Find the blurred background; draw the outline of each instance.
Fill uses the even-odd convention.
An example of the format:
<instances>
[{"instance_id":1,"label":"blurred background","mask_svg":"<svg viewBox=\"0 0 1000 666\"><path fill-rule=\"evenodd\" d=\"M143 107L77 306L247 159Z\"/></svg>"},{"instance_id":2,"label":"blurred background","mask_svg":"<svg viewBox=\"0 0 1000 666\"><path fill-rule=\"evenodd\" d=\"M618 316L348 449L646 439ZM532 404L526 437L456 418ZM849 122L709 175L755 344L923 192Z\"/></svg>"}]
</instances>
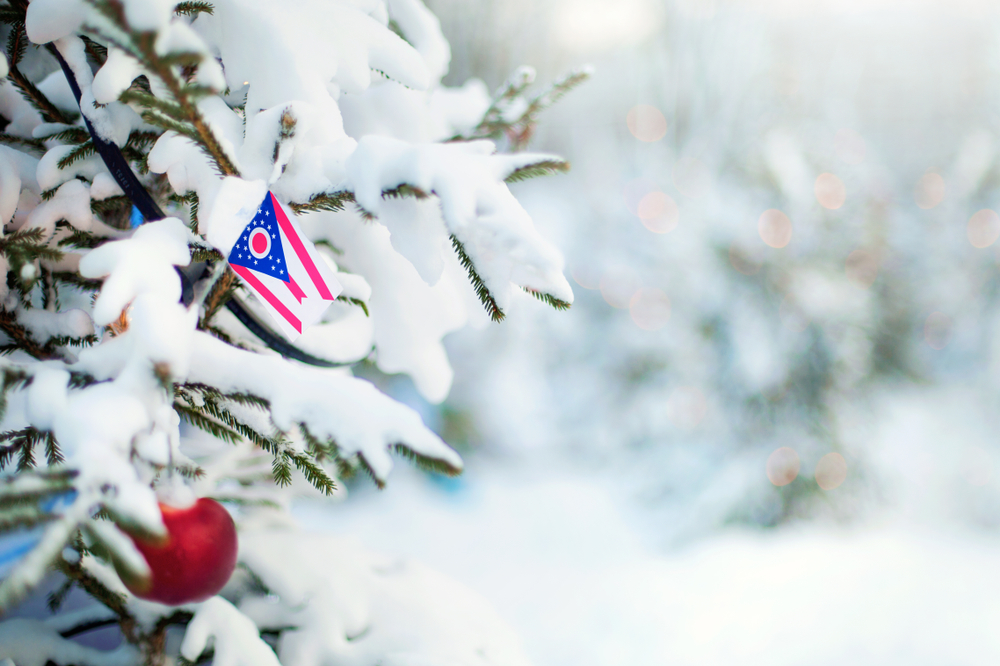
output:
<instances>
[{"instance_id":1,"label":"blurred background","mask_svg":"<svg viewBox=\"0 0 1000 666\"><path fill-rule=\"evenodd\" d=\"M478 76L493 90L520 64L534 65L539 86L586 62L594 65L594 78L543 115L530 149L560 153L573 163L572 173L514 186L544 235L564 250L577 299L571 311L559 314L524 296L503 324L454 334L447 340L457 380L446 404L422 404L406 378L381 377L383 387L413 404L469 461L465 476L446 481L404 471L381 493L359 484L336 512L302 505L304 523L361 535L371 546L420 558L483 592L518 630L535 664L980 664L1000 661L1000 479L1000 396L998 155L1000 15L992 3L873 0L554 0L549 2L436 0L429 3L452 43L451 84Z\"/></svg>"}]
</instances>

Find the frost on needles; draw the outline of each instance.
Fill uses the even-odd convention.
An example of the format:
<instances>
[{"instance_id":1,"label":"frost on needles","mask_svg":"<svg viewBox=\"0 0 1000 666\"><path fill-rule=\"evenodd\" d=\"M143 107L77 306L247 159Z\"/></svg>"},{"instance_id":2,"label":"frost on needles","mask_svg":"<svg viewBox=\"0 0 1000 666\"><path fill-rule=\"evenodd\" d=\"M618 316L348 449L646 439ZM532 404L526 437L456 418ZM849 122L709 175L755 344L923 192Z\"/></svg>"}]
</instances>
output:
<instances>
[{"instance_id":1,"label":"frost on needles","mask_svg":"<svg viewBox=\"0 0 1000 666\"><path fill-rule=\"evenodd\" d=\"M521 153L542 110L588 76L581 70L530 96L531 69L520 69L492 98L478 80L454 89L440 85L451 56L437 19L419 0L319 1L5 0L0 6L0 37L5 45L0 86L0 337L3 420L0 445L0 611L17 603L53 570L65 581L50 597L51 619L0 619L0 663L8 657L18 666L166 663L167 657L230 666L394 663L399 664L524 664L510 631L472 592L414 564L389 563L354 542L299 533L287 513L293 496L338 494L340 479L362 472L382 487L397 455L439 473L458 474L463 462L414 412L350 373L353 363L372 362L385 373L408 373L426 400L443 401L453 378L441 338L477 318L503 319L515 286L562 310L573 302L560 253L540 235L506 183L567 170L558 156ZM314 367L279 356L225 306L234 298L259 319L265 316L222 259L268 189L289 206L344 286L343 295L296 343L302 351L338 367ZM219 597L172 608L134 598L114 570L142 572L146 564L127 534L163 534L158 500L179 488L228 503L237 518L241 544L237 571ZM168 217L131 228L132 203L98 151L101 141L113 145ZM73 637L114 623L126 642L111 652L82 647ZM90 594L92 606L63 613L61 603L72 587ZM79 106L57 58L79 86Z\"/></svg>"}]
</instances>

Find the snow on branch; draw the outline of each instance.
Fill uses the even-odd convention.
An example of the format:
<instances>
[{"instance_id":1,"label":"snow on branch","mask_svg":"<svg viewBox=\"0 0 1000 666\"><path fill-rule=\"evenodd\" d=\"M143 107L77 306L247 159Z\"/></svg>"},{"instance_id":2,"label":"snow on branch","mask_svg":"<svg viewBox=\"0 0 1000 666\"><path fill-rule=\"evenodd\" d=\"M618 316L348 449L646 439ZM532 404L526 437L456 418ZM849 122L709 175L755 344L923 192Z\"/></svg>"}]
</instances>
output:
<instances>
[{"instance_id":1,"label":"snow on branch","mask_svg":"<svg viewBox=\"0 0 1000 666\"><path fill-rule=\"evenodd\" d=\"M401 443L417 454L440 462L453 474L463 469L459 455L425 426L415 411L388 398L369 383L334 370L323 370L290 364L277 357L258 354L237 349L203 333L196 333L192 342L192 353L188 381L209 384L224 392L245 392L266 399L270 404L270 416L279 430L288 431L298 424L305 424L314 437L334 440L342 456L358 455L364 460L378 482L384 482L392 466L390 447Z\"/></svg>"},{"instance_id":2,"label":"snow on branch","mask_svg":"<svg viewBox=\"0 0 1000 666\"><path fill-rule=\"evenodd\" d=\"M441 219L458 251L482 300L495 321L501 319L510 301L511 283L550 297L553 302L572 304L572 290L562 273L563 259L560 253L537 232L530 217L507 187L504 180L520 170L562 162L557 157L531 154L496 155L494 143L487 141L460 143L415 145L387 137L369 136L361 139L356 150L347 161L348 178L358 204L377 218L386 208L385 194L406 185L414 193L432 193L439 198Z\"/></svg>"}]
</instances>

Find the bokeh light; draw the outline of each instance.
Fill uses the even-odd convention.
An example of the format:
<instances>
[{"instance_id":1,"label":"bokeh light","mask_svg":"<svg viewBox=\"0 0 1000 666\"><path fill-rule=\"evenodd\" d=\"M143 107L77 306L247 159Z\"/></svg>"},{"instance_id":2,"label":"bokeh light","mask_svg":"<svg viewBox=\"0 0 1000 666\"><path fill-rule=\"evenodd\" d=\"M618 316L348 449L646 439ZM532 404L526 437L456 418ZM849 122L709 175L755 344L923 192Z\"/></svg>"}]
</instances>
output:
<instances>
[{"instance_id":1,"label":"bokeh light","mask_svg":"<svg viewBox=\"0 0 1000 666\"><path fill-rule=\"evenodd\" d=\"M824 490L832 490L838 487L846 480L847 474L847 465L846 461L842 455L838 453L830 453L823 456L818 462L815 469L815 478L819 486Z\"/></svg>"},{"instance_id":2,"label":"bokeh light","mask_svg":"<svg viewBox=\"0 0 1000 666\"><path fill-rule=\"evenodd\" d=\"M641 177L632 180L625 184L622 191L625 204L630 213L637 216L639 213L638 208L640 203L645 196L651 192L659 190L655 181L649 178Z\"/></svg>"},{"instance_id":3,"label":"bokeh light","mask_svg":"<svg viewBox=\"0 0 1000 666\"><path fill-rule=\"evenodd\" d=\"M754 275L760 271L762 263L752 256L749 251L742 247L736 243L730 245L728 256L730 263L736 271L748 276Z\"/></svg>"},{"instance_id":4,"label":"bokeh light","mask_svg":"<svg viewBox=\"0 0 1000 666\"><path fill-rule=\"evenodd\" d=\"M758 231L762 240L771 247L778 249L783 248L789 244L792 236L792 225L790 219L782 211L775 209L769 209L763 212L758 221Z\"/></svg>"},{"instance_id":5,"label":"bokeh light","mask_svg":"<svg viewBox=\"0 0 1000 666\"><path fill-rule=\"evenodd\" d=\"M836 134L834 138L834 149L837 156L846 163L852 165L858 165L865 159L867 148L865 141L856 131L842 127Z\"/></svg>"},{"instance_id":6,"label":"bokeh light","mask_svg":"<svg viewBox=\"0 0 1000 666\"><path fill-rule=\"evenodd\" d=\"M698 426L706 415L708 406L706 397L697 387L685 386L674 389L667 402L667 417L677 427L686 430L691 430Z\"/></svg>"},{"instance_id":7,"label":"bokeh light","mask_svg":"<svg viewBox=\"0 0 1000 666\"><path fill-rule=\"evenodd\" d=\"M652 105L640 104L631 108L626 117L626 123L631 134L640 141L647 142L654 142L663 138L667 131L667 121L661 111Z\"/></svg>"},{"instance_id":8,"label":"bokeh light","mask_svg":"<svg viewBox=\"0 0 1000 666\"><path fill-rule=\"evenodd\" d=\"M632 297L641 286L641 280L635 271L626 267L618 267L605 271L600 280L599 287L602 295L606 302L613 307L621 309L628 308Z\"/></svg>"},{"instance_id":9,"label":"bokeh light","mask_svg":"<svg viewBox=\"0 0 1000 666\"><path fill-rule=\"evenodd\" d=\"M644 226L653 233L664 234L674 230L677 226L679 219L679 209L673 198L661 191L653 191L646 194L639 202L637 206L637 213Z\"/></svg>"},{"instance_id":10,"label":"bokeh light","mask_svg":"<svg viewBox=\"0 0 1000 666\"><path fill-rule=\"evenodd\" d=\"M766 464L766 473L769 480L776 486L785 486L792 482L798 475L800 468L800 460L798 454L792 449L788 447L781 447L772 452L768 458Z\"/></svg>"},{"instance_id":11,"label":"bokeh light","mask_svg":"<svg viewBox=\"0 0 1000 666\"><path fill-rule=\"evenodd\" d=\"M814 191L817 199L821 206L831 210L835 210L843 206L846 199L846 189L840 178L831 173L823 173L815 180Z\"/></svg>"},{"instance_id":12,"label":"bokeh light","mask_svg":"<svg viewBox=\"0 0 1000 666\"><path fill-rule=\"evenodd\" d=\"M659 289L653 288L641 288L635 292L630 300L629 309L632 320L641 330L656 331L666 325L670 316L670 300L666 293Z\"/></svg>"},{"instance_id":13,"label":"bokeh light","mask_svg":"<svg viewBox=\"0 0 1000 666\"><path fill-rule=\"evenodd\" d=\"M946 192L946 187L944 179L940 174L933 172L929 172L920 178L916 186L914 195L917 205L923 209L932 209L941 203L945 196Z\"/></svg>"},{"instance_id":14,"label":"bokeh light","mask_svg":"<svg viewBox=\"0 0 1000 666\"><path fill-rule=\"evenodd\" d=\"M941 350L946 346L951 335L951 329L952 323L950 317L940 312L932 312L925 321L924 332L925 341L932 349Z\"/></svg>"},{"instance_id":15,"label":"bokeh light","mask_svg":"<svg viewBox=\"0 0 1000 666\"><path fill-rule=\"evenodd\" d=\"M874 253L862 249L858 249L849 254L845 263L845 269L847 277L853 284L864 289L870 288L877 278L879 265L878 259Z\"/></svg>"},{"instance_id":16,"label":"bokeh light","mask_svg":"<svg viewBox=\"0 0 1000 666\"><path fill-rule=\"evenodd\" d=\"M988 209L983 209L972 215L967 224L967 236L970 243L977 248L985 248L990 246L1000 238L1000 216L994 210Z\"/></svg>"}]
</instances>

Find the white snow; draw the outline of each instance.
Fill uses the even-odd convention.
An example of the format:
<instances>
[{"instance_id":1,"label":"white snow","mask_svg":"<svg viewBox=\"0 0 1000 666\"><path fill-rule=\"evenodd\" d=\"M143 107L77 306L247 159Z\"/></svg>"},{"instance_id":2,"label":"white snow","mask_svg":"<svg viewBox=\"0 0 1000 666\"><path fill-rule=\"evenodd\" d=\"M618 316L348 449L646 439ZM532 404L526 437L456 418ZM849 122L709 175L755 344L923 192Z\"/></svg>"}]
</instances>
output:
<instances>
[{"instance_id":1,"label":"white snow","mask_svg":"<svg viewBox=\"0 0 1000 666\"><path fill-rule=\"evenodd\" d=\"M392 444L403 443L419 453L442 460L459 470L462 465L460 457L424 425L415 411L390 399L367 382L347 376L341 372L291 365L277 357L246 352L227 345L206 334L194 333L188 380L213 385L225 392L246 391L270 400L272 419L278 428L288 431L298 423L307 423L312 434L322 439L333 438L345 455L362 454L378 479L385 479L393 465L388 449Z\"/></svg>"},{"instance_id":2,"label":"white snow","mask_svg":"<svg viewBox=\"0 0 1000 666\"><path fill-rule=\"evenodd\" d=\"M531 219L507 188L502 179L519 167L546 159L551 156L525 154L514 156L493 155L496 146L488 141L463 143L413 145L386 137L369 136L361 139L357 149L347 161L348 178L359 204L377 217L386 206L381 193L404 184L439 197L444 224L450 233L457 236L502 310L510 303L511 283L549 294L569 303L573 300L572 290L562 274L563 260L558 251L538 234ZM431 253L441 253L439 245L434 243Z\"/></svg>"},{"instance_id":3,"label":"white snow","mask_svg":"<svg viewBox=\"0 0 1000 666\"><path fill-rule=\"evenodd\" d=\"M155 295L167 303L175 303L180 299L181 285L173 266L182 266L190 263L190 253L187 243L192 234L178 218L168 218L163 220L143 225L129 238L105 244L87 254L80 262L81 274L86 277L99 278L107 276L94 308L94 321L99 325L105 325L118 318L126 306L140 293Z\"/></svg>"},{"instance_id":4,"label":"white snow","mask_svg":"<svg viewBox=\"0 0 1000 666\"><path fill-rule=\"evenodd\" d=\"M200 605L186 630L180 649L180 654L191 662L195 662L212 640L214 649L213 663L219 666L281 666L273 651L260 637L258 627L249 619L221 597L213 597Z\"/></svg>"},{"instance_id":5,"label":"white snow","mask_svg":"<svg viewBox=\"0 0 1000 666\"><path fill-rule=\"evenodd\" d=\"M103 651L81 646L74 641L62 638L57 631L41 621L22 618L15 618L0 622L0 659L11 659L16 666L44 666L49 660L59 663L71 663L83 666L130 666L138 655L133 646L125 645L112 651Z\"/></svg>"},{"instance_id":6,"label":"white snow","mask_svg":"<svg viewBox=\"0 0 1000 666\"><path fill-rule=\"evenodd\" d=\"M423 664L523 666L528 663L520 649L518 639L483 599L464 586L417 563L370 553L355 540L290 532L276 539L273 530L242 533L240 558L281 600L277 602L257 596L242 600L239 608L263 627L295 625L298 629L284 633L278 649L282 664L337 663L360 666L377 661L394 666L417 666ZM437 603L425 603L432 597Z\"/></svg>"}]
</instances>

